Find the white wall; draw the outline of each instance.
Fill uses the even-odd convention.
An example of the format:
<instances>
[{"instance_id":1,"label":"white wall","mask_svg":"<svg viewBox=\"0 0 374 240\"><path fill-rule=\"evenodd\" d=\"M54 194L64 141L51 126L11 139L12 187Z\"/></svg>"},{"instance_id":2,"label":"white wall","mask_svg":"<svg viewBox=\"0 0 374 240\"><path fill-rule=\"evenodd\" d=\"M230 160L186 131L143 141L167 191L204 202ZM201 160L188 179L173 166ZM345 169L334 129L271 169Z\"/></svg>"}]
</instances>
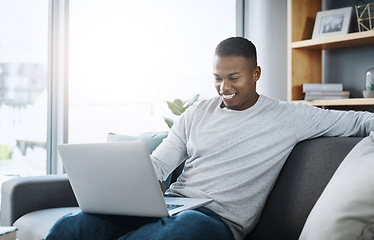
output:
<instances>
[{"instance_id":1,"label":"white wall","mask_svg":"<svg viewBox=\"0 0 374 240\"><path fill-rule=\"evenodd\" d=\"M287 0L245 0L245 13L244 36L253 42L257 49L258 64L262 69L262 75L257 85L258 93L282 100L287 100Z\"/></svg>"}]
</instances>

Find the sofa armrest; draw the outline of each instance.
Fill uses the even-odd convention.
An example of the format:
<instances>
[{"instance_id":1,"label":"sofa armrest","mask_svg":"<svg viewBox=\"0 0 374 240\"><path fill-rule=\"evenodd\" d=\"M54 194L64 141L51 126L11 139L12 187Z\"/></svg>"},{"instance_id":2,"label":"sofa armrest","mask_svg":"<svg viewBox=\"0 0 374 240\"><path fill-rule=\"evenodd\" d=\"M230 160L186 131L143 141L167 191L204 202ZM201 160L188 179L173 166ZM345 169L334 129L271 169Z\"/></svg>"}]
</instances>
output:
<instances>
[{"instance_id":1,"label":"sofa armrest","mask_svg":"<svg viewBox=\"0 0 374 240\"><path fill-rule=\"evenodd\" d=\"M68 179L67 175L64 174L60 175L54 175L38 176L14 178L3 183L1 198L1 226L11 226L20 217L30 212L43 209L62 207L73 207L78 206L77 202Z\"/></svg>"}]
</instances>

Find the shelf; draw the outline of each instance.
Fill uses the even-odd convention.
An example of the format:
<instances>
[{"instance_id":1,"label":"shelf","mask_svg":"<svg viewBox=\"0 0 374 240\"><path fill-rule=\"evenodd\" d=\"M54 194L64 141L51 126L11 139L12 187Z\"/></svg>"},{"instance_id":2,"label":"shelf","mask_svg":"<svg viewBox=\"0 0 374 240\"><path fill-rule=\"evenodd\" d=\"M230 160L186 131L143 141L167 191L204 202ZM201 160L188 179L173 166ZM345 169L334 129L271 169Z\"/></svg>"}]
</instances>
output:
<instances>
[{"instance_id":1,"label":"shelf","mask_svg":"<svg viewBox=\"0 0 374 240\"><path fill-rule=\"evenodd\" d=\"M351 98L350 99L346 99L326 100L317 100L305 101L307 100L291 101L294 102L300 102L315 106L353 106L374 105L374 98Z\"/></svg>"},{"instance_id":2,"label":"shelf","mask_svg":"<svg viewBox=\"0 0 374 240\"><path fill-rule=\"evenodd\" d=\"M363 46L373 45L374 41L374 29L369 31L352 33L345 35L335 37L315 39L306 40L293 42L291 44L291 49L314 49L318 50L329 49L334 49Z\"/></svg>"},{"instance_id":3,"label":"shelf","mask_svg":"<svg viewBox=\"0 0 374 240\"><path fill-rule=\"evenodd\" d=\"M305 101L302 86L305 83L320 83L327 78L332 82L344 82L355 78L350 76L346 78L333 79L331 72L345 67L347 62L346 58L342 59L347 51L347 56L356 56L355 54L361 55L365 52L366 56L372 53L374 45L374 30L350 33L339 36L311 39L317 12L327 6L332 9L339 6L338 1L328 0L318 1L320 0L287 0L288 5L287 14L288 23L287 30L288 37L287 52L287 99L291 102L301 102L319 107L326 108L348 110L363 110L368 109L374 112L374 98L357 98L330 100L321 100ZM355 61L355 66L366 60L356 57L350 61ZM352 75L358 75L359 70L352 68ZM324 52L324 50L341 50L342 51L328 51ZM366 53L366 48L371 53ZM333 66L334 69L326 68ZM334 60L331 56L337 57Z\"/></svg>"}]
</instances>

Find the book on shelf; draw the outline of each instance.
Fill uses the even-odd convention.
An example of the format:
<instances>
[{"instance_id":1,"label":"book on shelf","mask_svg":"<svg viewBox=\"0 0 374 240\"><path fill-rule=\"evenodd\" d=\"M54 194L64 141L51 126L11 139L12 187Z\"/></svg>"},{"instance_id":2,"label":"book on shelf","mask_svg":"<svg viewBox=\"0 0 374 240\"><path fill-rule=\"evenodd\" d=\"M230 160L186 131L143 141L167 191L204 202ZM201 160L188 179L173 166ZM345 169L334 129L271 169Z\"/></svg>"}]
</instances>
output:
<instances>
[{"instance_id":1,"label":"book on shelf","mask_svg":"<svg viewBox=\"0 0 374 240\"><path fill-rule=\"evenodd\" d=\"M318 100L337 99L348 99L350 96L350 92L348 91L328 91L324 92L320 91L314 91L316 92L310 91L312 92L307 92L306 91L304 100Z\"/></svg>"},{"instance_id":2,"label":"book on shelf","mask_svg":"<svg viewBox=\"0 0 374 240\"><path fill-rule=\"evenodd\" d=\"M308 84L303 84L303 91L305 94L305 100L316 100L337 99L347 99L351 96L349 91L343 91L343 85L340 83L325 83L327 84L319 83L310 83Z\"/></svg>"},{"instance_id":3,"label":"book on shelf","mask_svg":"<svg viewBox=\"0 0 374 240\"><path fill-rule=\"evenodd\" d=\"M320 91L324 91L322 92L329 91L343 91L343 84L339 83L304 83L303 85L302 83L303 92Z\"/></svg>"}]
</instances>

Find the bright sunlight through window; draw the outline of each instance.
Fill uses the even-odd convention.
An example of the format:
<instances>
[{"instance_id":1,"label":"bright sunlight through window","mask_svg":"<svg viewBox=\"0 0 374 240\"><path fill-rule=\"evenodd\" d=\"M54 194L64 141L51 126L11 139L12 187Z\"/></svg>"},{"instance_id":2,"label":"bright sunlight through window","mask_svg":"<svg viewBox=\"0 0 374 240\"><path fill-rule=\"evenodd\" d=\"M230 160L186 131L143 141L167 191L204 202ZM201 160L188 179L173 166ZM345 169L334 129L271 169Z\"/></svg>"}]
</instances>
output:
<instances>
[{"instance_id":1,"label":"bright sunlight through window","mask_svg":"<svg viewBox=\"0 0 374 240\"><path fill-rule=\"evenodd\" d=\"M168 130L163 118L165 116L173 117L166 105L166 101L172 101L177 98L187 100L200 93L200 99L210 98L216 95L213 85L212 70L212 61L215 47L221 40L235 35L235 0L147 0L143 1L97 0L92 1L76 0L70 2L69 113L69 142L105 142L107 133L112 132L124 134L138 134L142 132Z\"/></svg>"}]
</instances>

